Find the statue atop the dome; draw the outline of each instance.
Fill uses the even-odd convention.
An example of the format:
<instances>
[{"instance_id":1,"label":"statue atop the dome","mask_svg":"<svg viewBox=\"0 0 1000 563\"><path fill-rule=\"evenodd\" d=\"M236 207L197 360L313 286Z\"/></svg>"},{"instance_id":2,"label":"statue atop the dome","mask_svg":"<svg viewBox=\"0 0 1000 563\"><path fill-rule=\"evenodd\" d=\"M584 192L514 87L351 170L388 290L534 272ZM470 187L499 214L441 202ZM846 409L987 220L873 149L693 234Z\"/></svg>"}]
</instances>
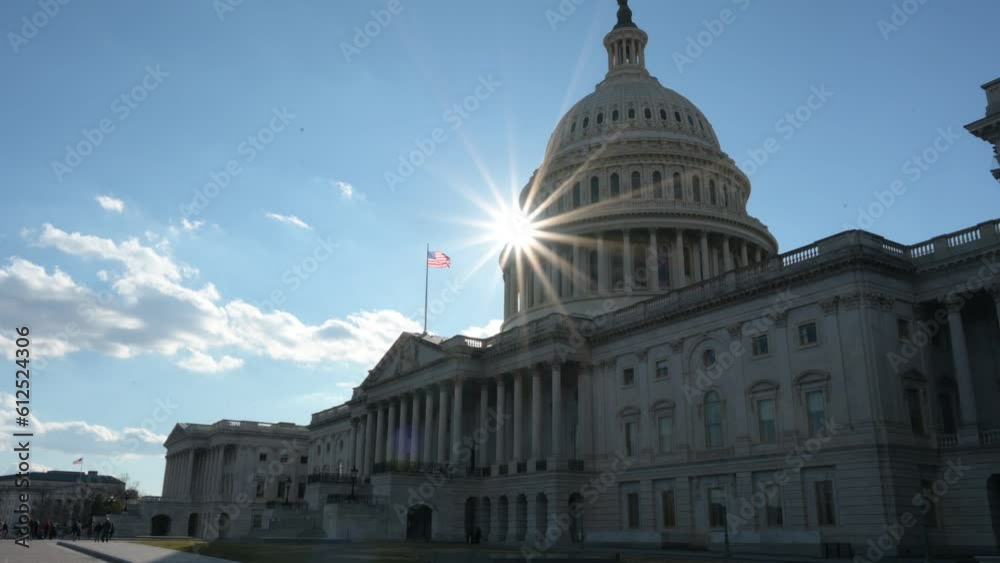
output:
<instances>
[{"instance_id":1,"label":"statue atop the dome","mask_svg":"<svg viewBox=\"0 0 1000 563\"><path fill-rule=\"evenodd\" d=\"M628 5L628 0L618 0L619 8L617 15L618 17L618 22L614 29L629 27L637 27L632 18L632 11Z\"/></svg>"}]
</instances>

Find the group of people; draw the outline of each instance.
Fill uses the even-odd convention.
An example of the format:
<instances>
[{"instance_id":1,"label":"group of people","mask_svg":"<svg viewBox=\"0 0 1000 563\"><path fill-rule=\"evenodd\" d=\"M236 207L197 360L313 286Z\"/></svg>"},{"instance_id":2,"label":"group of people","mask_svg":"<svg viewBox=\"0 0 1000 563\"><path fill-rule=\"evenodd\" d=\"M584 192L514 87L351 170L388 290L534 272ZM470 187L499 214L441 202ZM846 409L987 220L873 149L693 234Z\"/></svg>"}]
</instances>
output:
<instances>
[{"instance_id":1,"label":"group of people","mask_svg":"<svg viewBox=\"0 0 1000 563\"><path fill-rule=\"evenodd\" d=\"M65 537L66 529L57 525L50 521L39 522L33 519L28 522L29 537L33 539L55 539ZM85 529L87 538L94 541L107 542L111 540L115 532L115 526L107 515L102 522L94 517ZM84 532L84 528L79 521L73 520L69 528L69 537L74 541L79 540ZM7 520L0 520L0 539L7 539L10 532Z\"/></svg>"}]
</instances>

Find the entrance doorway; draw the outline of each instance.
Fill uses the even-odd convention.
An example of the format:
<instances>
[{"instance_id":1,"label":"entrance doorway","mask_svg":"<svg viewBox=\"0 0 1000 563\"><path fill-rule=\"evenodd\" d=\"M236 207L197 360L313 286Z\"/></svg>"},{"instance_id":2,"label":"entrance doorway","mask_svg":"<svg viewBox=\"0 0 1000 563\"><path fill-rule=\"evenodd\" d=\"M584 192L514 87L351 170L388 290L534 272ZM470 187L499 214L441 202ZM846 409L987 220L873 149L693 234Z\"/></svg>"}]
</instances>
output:
<instances>
[{"instance_id":1,"label":"entrance doorway","mask_svg":"<svg viewBox=\"0 0 1000 563\"><path fill-rule=\"evenodd\" d=\"M432 531L432 511L430 507L426 505L421 505L409 509L407 516L407 532L406 539L412 541L422 541L427 542L431 541Z\"/></svg>"}]
</instances>

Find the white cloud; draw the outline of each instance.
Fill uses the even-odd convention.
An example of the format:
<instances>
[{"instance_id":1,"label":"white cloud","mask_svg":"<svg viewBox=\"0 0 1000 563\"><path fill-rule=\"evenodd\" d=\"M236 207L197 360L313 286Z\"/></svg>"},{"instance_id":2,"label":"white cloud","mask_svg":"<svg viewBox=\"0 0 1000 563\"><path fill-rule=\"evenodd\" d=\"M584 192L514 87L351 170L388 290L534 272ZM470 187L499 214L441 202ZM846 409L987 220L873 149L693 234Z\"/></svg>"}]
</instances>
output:
<instances>
[{"instance_id":1,"label":"white cloud","mask_svg":"<svg viewBox=\"0 0 1000 563\"><path fill-rule=\"evenodd\" d=\"M181 361L177 362L178 366L193 372L204 373L219 373L239 368L244 365L244 360L226 355L217 360L211 356L195 350L190 350L190 357Z\"/></svg>"},{"instance_id":2,"label":"white cloud","mask_svg":"<svg viewBox=\"0 0 1000 563\"><path fill-rule=\"evenodd\" d=\"M485 338L496 335L501 331L503 320L501 319L494 319L482 326L475 326L467 328L460 333L461 335L476 338Z\"/></svg>"},{"instance_id":3,"label":"white cloud","mask_svg":"<svg viewBox=\"0 0 1000 563\"><path fill-rule=\"evenodd\" d=\"M349 183L341 181L337 181L336 184L337 189L339 190L343 199L348 200L352 200L355 196L355 189L353 185Z\"/></svg>"},{"instance_id":4,"label":"white cloud","mask_svg":"<svg viewBox=\"0 0 1000 563\"><path fill-rule=\"evenodd\" d=\"M375 364L401 332L418 332L421 324L394 310L360 311L341 318L332 318L312 325L285 311L264 311L240 299L225 301L211 282L194 288L190 283L197 270L173 259L169 245L162 239L151 248L134 239L116 241L78 233L69 233L47 224L38 235L28 233L30 244L55 249L82 260L115 265L106 285L92 289L78 284L59 268L51 270L17 257L0 266L0 327L14 327L13 321L29 309L35 320L31 331L47 337L32 341L39 354L58 357L86 350L117 358L129 358L145 354L160 355L184 369L202 373L215 373L240 367L248 355L311 365L340 361L367 367ZM12 330L0 328L0 350L11 355Z\"/></svg>"},{"instance_id":5,"label":"white cloud","mask_svg":"<svg viewBox=\"0 0 1000 563\"><path fill-rule=\"evenodd\" d=\"M182 228L186 231L191 232L195 232L201 229L202 225L203 227L206 221L199 221L201 220L190 221L186 218L182 218L181 221Z\"/></svg>"},{"instance_id":6,"label":"white cloud","mask_svg":"<svg viewBox=\"0 0 1000 563\"><path fill-rule=\"evenodd\" d=\"M124 212L125 205L122 200L106 195L98 195L95 199L97 202L104 210L120 214Z\"/></svg>"},{"instance_id":7,"label":"white cloud","mask_svg":"<svg viewBox=\"0 0 1000 563\"><path fill-rule=\"evenodd\" d=\"M364 193L359 190L352 184L345 181L328 178L318 177L312 177L313 183L320 185L326 185L332 187L340 196L344 201L365 201L366 197Z\"/></svg>"},{"instance_id":8,"label":"white cloud","mask_svg":"<svg viewBox=\"0 0 1000 563\"><path fill-rule=\"evenodd\" d=\"M304 221L294 215L284 215L270 212L265 214L265 217L276 221L286 223L303 229L312 230L312 227Z\"/></svg>"}]
</instances>

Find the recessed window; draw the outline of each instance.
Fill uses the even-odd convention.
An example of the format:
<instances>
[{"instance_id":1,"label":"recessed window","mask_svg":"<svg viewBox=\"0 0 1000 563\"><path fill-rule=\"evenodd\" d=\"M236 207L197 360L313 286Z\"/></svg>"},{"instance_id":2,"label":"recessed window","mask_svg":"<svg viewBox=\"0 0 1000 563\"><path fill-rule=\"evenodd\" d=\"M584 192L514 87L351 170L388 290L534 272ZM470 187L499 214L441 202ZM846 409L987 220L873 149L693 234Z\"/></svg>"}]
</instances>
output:
<instances>
[{"instance_id":1,"label":"recessed window","mask_svg":"<svg viewBox=\"0 0 1000 563\"><path fill-rule=\"evenodd\" d=\"M668 120L668 115L666 110L661 108L660 113L661 120L666 121Z\"/></svg>"},{"instance_id":2,"label":"recessed window","mask_svg":"<svg viewBox=\"0 0 1000 563\"><path fill-rule=\"evenodd\" d=\"M647 108L645 108L644 113L645 119L650 120L653 118L653 114L651 109Z\"/></svg>"},{"instance_id":3,"label":"recessed window","mask_svg":"<svg viewBox=\"0 0 1000 563\"><path fill-rule=\"evenodd\" d=\"M604 120L604 115L603 113L599 113L596 119L596 123L599 125L603 124Z\"/></svg>"},{"instance_id":4,"label":"recessed window","mask_svg":"<svg viewBox=\"0 0 1000 563\"><path fill-rule=\"evenodd\" d=\"M669 361L665 359L656 362L656 379L665 379L669 377Z\"/></svg>"},{"instance_id":5,"label":"recessed window","mask_svg":"<svg viewBox=\"0 0 1000 563\"><path fill-rule=\"evenodd\" d=\"M830 479L815 482L814 487L816 501L817 521L820 526L834 526L836 522L833 483Z\"/></svg>"},{"instance_id":6,"label":"recessed window","mask_svg":"<svg viewBox=\"0 0 1000 563\"><path fill-rule=\"evenodd\" d=\"M825 392L821 390L814 390L806 393L805 398L808 424L810 435L816 436L825 423L826 417L826 399Z\"/></svg>"},{"instance_id":7,"label":"recessed window","mask_svg":"<svg viewBox=\"0 0 1000 563\"><path fill-rule=\"evenodd\" d=\"M590 197L590 203L593 204L599 203L600 199L600 181L598 177L595 176L591 178Z\"/></svg>"},{"instance_id":8,"label":"recessed window","mask_svg":"<svg viewBox=\"0 0 1000 563\"><path fill-rule=\"evenodd\" d=\"M709 523L711 528L721 528L726 526L726 506L724 489L720 488L713 488L708 490L708 501Z\"/></svg>"},{"instance_id":9,"label":"recessed window","mask_svg":"<svg viewBox=\"0 0 1000 563\"><path fill-rule=\"evenodd\" d=\"M634 368L625 368L623 371L623 386L629 386L634 385L635 381L635 373Z\"/></svg>"},{"instance_id":10,"label":"recessed window","mask_svg":"<svg viewBox=\"0 0 1000 563\"><path fill-rule=\"evenodd\" d=\"M703 121L699 118L698 122L701 130L704 132L705 131L705 127Z\"/></svg>"},{"instance_id":11,"label":"recessed window","mask_svg":"<svg viewBox=\"0 0 1000 563\"><path fill-rule=\"evenodd\" d=\"M701 196L701 182L700 177L696 176L692 180L692 185L693 199L695 203L700 203L702 199Z\"/></svg>"},{"instance_id":12,"label":"recessed window","mask_svg":"<svg viewBox=\"0 0 1000 563\"><path fill-rule=\"evenodd\" d=\"M715 365L717 359L715 351L713 349L709 349L704 351L702 355L702 359L703 367L710 368Z\"/></svg>"},{"instance_id":13,"label":"recessed window","mask_svg":"<svg viewBox=\"0 0 1000 563\"><path fill-rule=\"evenodd\" d=\"M571 130L570 128L571 133L575 132L576 128L576 122L574 121L571 126Z\"/></svg>"},{"instance_id":14,"label":"recessed window","mask_svg":"<svg viewBox=\"0 0 1000 563\"><path fill-rule=\"evenodd\" d=\"M680 173L673 173L673 183L674 201L681 201L683 197L682 177L681 177Z\"/></svg>"},{"instance_id":15,"label":"recessed window","mask_svg":"<svg viewBox=\"0 0 1000 563\"><path fill-rule=\"evenodd\" d=\"M637 422L631 421L625 423L624 432L625 430L625 452L628 457L634 457L636 454L636 446L638 438L638 426Z\"/></svg>"},{"instance_id":16,"label":"recessed window","mask_svg":"<svg viewBox=\"0 0 1000 563\"><path fill-rule=\"evenodd\" d=\"M581 200L582 196L580 183L576 183L573 188L572 195L572 204L574 209L581 207Z\"/></svg>"},{"instance_id":17,"label":"recessed window","mask_svg":"<svg viewBox=\"0 0 1000 563\"><path fill-rule=\"evenodd\" d=\"M818 341L818 334L816 322L809 322L798 326L799 344L801 346L808 346L816 344Z\"/></svg>"},{"instance_id":18,"label":"recessed window","mask_svg":"<svg viewBox=\"0 0 1000 563\"><path fill-rule=\"evenodd\" d=\"M620 113L618 110L614 110L612 114L612 120L615 122L619 121L620 117Z\"/></svg>"},{"instance_id":19,"label":"recessed window","mask_svg":"<svg viewBox=\"0 0 1000 563\"><path fill-rule=\"evenodd\" d=\"M693 127L694 125L694 123L692 118L689 114L687 117L688 124Z\"/></svg>"},{"instance_id":20,"label":"recessed window","mask_svg":"<svg viewBox=\"0 0 1000 563\"><path fill-rule=\"evenodd\" d=\"M659 449L660 453L669 453L672 448L673 417L668 415L669 416L662 416L658 418L658 433Z\"/></svg>"},{"instance_id":21,"label":"recessed window","mask_svg":"<svg viewBox=\"0 0 1000 563\"><path fill-rule=\"evenodd\" d=\"M722 420L721 401L717 392L711 391L706 395L704 406L705 430L705 438L706 448L718 448L722 446Z\"/></svg>"},{"instance_id":22,"label":"recessed window","mask_svg":"<svg viewBox=\"0 0 1000 563\"><path fill-rule=\"evenodd\" d=\"M753 337L751 341L752 345L752 355L755 357L764 356L769 354L769 347L768 336L765 334Z\"/></svg>"},{"instance_id":23,"label":"recessed window","mask_svg":"<svg viewBox=\"0 0 1000 563\"><path fill-rule=\"evenodd\" d=\"M611 183L610 190L610 196L613 198L618 198L621 194L620 179L619 175L616 173L611 175L610 182Z\"/></svg>"},{"instance_id":24,"label":"recessed window","mask_svg":"<svg viewBox=\"0 0 1000 563\"><path fill-rule=\"evenodd\" d=\"M938 528L940 525L939 509L940 505L933 500L938 497L933 493L933 483L929 480L921 480L921 488L922 494L920 496L923 501L919 507L922 513L926 509L925 521L927 528ZM923 504L929 505L925 509Z\"/></svg>"},{"instance_id":25,"label":"recessed window","mask_svg":"<svg viewBox=\"0 0 1000 563\"><path fill-rule=\"evenodd\" d=\"M629 108L628 113L628 119L633 120L636 118L636 112L634 108Z\"/></svg>"},{"instance_id":26,"label":"recessed window","mask_svg":"<svg viewBox=\"0 0 1000 563\"><path fill-rule=\"evenodd\" d=\"M653 197L657 199L661 199L664 197L663 188L663 178L661 172L655 171L653 174Z\"/></svg>"},{"instance_id":27,"label":"recessed window","mask_svg":"<svg viewBox=\"0 0 1000 563\"><path fill-rule=\"evenodd\" d=\"M284 464L288 463L289 459L289 457L286 453L285 455L281 455L279 459L280 459L280 463Z\"/></svg>"},{"instance_id":28,"label":"recessed window","mask_svg":"<svg viewBox=\"0 0 1000 563\"><path fill-rule=\"evenodd\" d=\"M256 481L256 489L255 493L257 498L262 498L265 493L265 482L260 480Z\"/></svg>"},{"instance_id":29,"label":"recessed window","mask_svg":"<svg viewBox=\"0 0 1000 563\"><path fill-rule=\"evenodd\" d=\"M628 520L627 524L629 529L639 529L640 525L639 514L639 494L632 492L627 494L627 512Z\"/></svg>"},{"instance_id":30,"label":"recessed window","mask_svg":"<svg viewBox=\"0 0 1000 563\"><path fill-rule=\"evenodd\" d=\"M631 178L631 190L633 199L641 198L642 194L641 183L641 174L637 171L632 173Z\"/></svg>"},{"instance_id":31,"label":"recessed window","mask_svg":"<svg viewBox=\"0 0 1000 563\"><path fill-rule=\"evenodd\" d=\"M941 413L942 421L942 429L945 434L955 434L957 431L958 423L956 415L956 411L954 405L954 396L950 393L941 393L938 397L938 402Z\"/></svg>"},{"instance_id":32,"label":"recessed window","mask_svg":"<svg viewBox=\"0 0 1000 563\"><path fill-rule=\"evenodd\" d=\"M676 527L676 514L674 494L672 490L665 490L661 492L662 527L667 529Z\"/></svg>"},{"instance_id":33,"label":"recessed window","mask_svg":"<svg viewBox=\"0 0 1000 563\"><path fill-rule=\"evenodd\" d=\"M911 335L910 330L910 323L909 319L899 318L896 323L897 325L897 334L899 340L905 340L909 339Z\"/></svg>"},{"instance_id":34,"label":"recessed window","mask_svg":"<svg viewBox=\"0 0 1000 563\"><path fill-rule=\"evenodd\" d=\"M757 402L758 428L760 443L775 443L777 439L775 412L775 403L773 399L762 399Z\"/></svg>"},{"instance_id":35,"label":"recessed window","mask_svg":"<svg viewBox=\"0 0 1000 563\"><path fill-rule=\"evenodd\" d=\"M299 462L299 463L303 465L307 465L308 463L308 457L306 456L301 456Z\"/></svg>"},{"instance_id":36,"label":"recessed window","mask_svg":"<svg viewBox=\"0 0 1000 563\"><path fill-rule=\"evenodd\" d=\"M921 435L925 435L925 428L923 412L923 406L919 389L909 388L905 390L905 399L911 426L911 430L916 434Z\"/></svg>"},{"instance_id":37,"label":"recessed window","mask_svg":"<svg viewBox=\"0 0 1000 563\"><path fill-rule=\"evenodd\" d=\"M675 121L679 123L682 122L682 118L680 113L675 111L674 113Z\"/></svg>"},{"instance_id":38,"label":"recessed window","mask_svg":"<svg viewBox=\"0 0 1000 563\"><path fill-rule=\"evenodd\" d=\"M259 456L259 461L262 462L266 462L267 460L267 454L265 453L260 453Z\"/></svg>"},{"instance_id":39,"label":"recessed window","mask_svg":"<svg viewBox=\"0 0 1000 563\"><path fill-rule=\"evenodd\" d=\"M583 119L583 128L585 129L589 128L590 121L588 116Z\"/></svg>"},{"instance_id":40,"label":"recessed window","mask_svg":"<svg viewBox=\"0 0 1000 563\"><path fill-rule=\"evenodd\" d=\"M709 185L709 200L711 205L717 205L717 196L716 185L714 180L710 180Z\"/></svg>"}]
</instances>

